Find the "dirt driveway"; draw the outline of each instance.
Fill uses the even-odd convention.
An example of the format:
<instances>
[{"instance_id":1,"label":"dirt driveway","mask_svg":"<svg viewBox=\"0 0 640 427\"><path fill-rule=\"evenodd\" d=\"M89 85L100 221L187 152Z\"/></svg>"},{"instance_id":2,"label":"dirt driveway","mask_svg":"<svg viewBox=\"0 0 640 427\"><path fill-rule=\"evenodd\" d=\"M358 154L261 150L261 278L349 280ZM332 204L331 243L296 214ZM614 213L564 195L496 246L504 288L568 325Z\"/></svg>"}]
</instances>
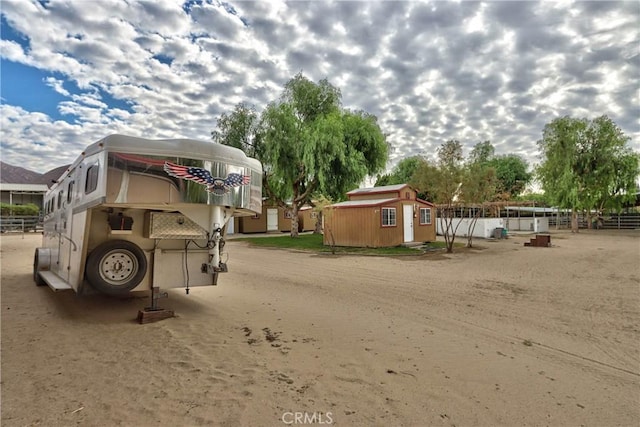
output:
<instances>
[{"instance_id":1,"label":"dirt driveway","mask_svg":"<svg viewBox=\"0 0 640 427\"><path fill-rule=\"evenodd\" d=\"M442 256L387 258L352 256L331 257L297 252L251 248L245 242L228 242L230 272L221 276L217 287L172 290L163 305L176 311L178 317L143 326L134 322L137 311L149 302L141 298L118 300L97 296L80 298L71 293L58 293L34 286L31 276L33 248L39 244L41 235L1 236L2 426L110 426L205 425L280 426L305 424L353 426L494 426L539 425L636 426L640 417L640 232L608 233L553 234L551 248L524 248L524 236L496 242L476 242L483 248Z\"/></svg>"}]
</instances>

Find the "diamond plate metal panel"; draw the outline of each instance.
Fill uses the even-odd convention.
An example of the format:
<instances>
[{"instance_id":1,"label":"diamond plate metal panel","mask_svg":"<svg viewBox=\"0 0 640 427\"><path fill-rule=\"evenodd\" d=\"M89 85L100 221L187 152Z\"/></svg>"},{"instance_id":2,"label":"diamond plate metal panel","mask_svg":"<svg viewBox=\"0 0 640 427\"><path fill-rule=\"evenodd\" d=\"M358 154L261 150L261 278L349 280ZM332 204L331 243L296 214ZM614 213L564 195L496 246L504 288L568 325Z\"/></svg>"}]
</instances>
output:
<instances>
[{"instance_id":1,"label":"diamond plate metal panel","mask_svg":"<svg viewBox=\"0 0 640 427\"><path fill-rule=\"evenodd\" d=\"M207 231L184 215L177 213L151 212L149 218L149 238L158 239L207 239Z\"/></svg>"}]
</instances>

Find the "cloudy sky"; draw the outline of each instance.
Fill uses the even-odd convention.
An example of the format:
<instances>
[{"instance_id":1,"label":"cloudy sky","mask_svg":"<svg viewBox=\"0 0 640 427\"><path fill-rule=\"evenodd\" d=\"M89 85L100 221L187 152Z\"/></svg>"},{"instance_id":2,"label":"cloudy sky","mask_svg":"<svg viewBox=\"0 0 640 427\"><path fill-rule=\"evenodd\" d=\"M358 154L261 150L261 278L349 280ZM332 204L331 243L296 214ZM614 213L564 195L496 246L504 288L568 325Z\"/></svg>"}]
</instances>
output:
<instances>
[{"instance_id":1,"label":"cloudy sky","mask_svg":"<svg viewBox=\"0 0 640 427\"><path fill-rule=\"evenodd\" d=\"M208 140L219 116L241 102L255 105L258 111L281 94L284 83L301 71L314 82L326 77L342 91L344 108L361 109L376 115L392 147L389 168L406 156L431 153L447 139L459 139L468 151L477 141L492 140L498 154L517 153L533 164L539 160L536 144L546 123L563 115L592 118L607 114L632 138L632 147L640 151L640 2L540 2L394 1L220 2L208 0L75 0L59 1L1 0L1 161L41 172L71 162L86 145L114 132L150 138L185 137Z\"/></svg>"}]
</instances>

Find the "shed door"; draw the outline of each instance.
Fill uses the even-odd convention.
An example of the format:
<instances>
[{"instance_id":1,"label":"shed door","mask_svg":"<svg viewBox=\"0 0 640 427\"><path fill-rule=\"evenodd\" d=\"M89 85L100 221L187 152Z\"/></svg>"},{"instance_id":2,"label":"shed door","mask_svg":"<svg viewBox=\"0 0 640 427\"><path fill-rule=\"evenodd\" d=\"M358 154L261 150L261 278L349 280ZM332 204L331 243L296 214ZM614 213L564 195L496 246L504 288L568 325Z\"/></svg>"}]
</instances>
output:
<instances>
[{"instance_id":1,"label":"shed door","mask_svg":"<svg viewBox=\"0 0 640 427\"><path fill-rule=\"evenodd\" d=\"M403 216L404 238L404 242L414 242L413 217L413 205L403 205Z\"/></svg>"},{"instance_id":2,"label":"shed door","mask_svg":"<svg viewBox=\"0 0 640 427\"><path fill-rule=\"evenodd\" d=\"M278 209L273 208L275 209L268 208L267 211L267 231L278 231Z\"/></svg>"},{"instance_id":3,"label":"shed door","mask_svg":"<svg viewBox=\"0 0 640 427\"><path fill-rule=\"evenodd\" d=\"M234 234L235 230L234 229L235 222L234 224L234 216L230 217L227 223L226 234Z\"/></svg>"}]
</instances>

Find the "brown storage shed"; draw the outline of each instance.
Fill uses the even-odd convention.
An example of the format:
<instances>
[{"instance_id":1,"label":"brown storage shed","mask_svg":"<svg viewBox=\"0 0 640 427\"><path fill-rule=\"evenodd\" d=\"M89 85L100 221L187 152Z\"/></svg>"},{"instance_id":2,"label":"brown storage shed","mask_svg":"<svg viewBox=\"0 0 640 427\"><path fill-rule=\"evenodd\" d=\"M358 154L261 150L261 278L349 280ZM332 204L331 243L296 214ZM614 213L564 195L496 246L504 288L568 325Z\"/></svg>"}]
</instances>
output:
<instances>
[{"instance_id":1,"label":"brown storage shed","mask_svg":"<svg viewBox=\"0 0 640 427\"><path fill-rule=\"evenodd\" d=\"M263 204L262 209L262 213L252 216L240 217L237 232L242 233L255 233L278 232L287 232L291 230L291 215L290 211L281 207L277 206Z\"/></svg>"},{"instance_id":2,"label":"brown storage shed","mask_svg":"<svg viewBox=\"0 0 640 427\"><path fill-rule=\"evenodd\" d=\"M298 220L299 228L298 226L300 232L309 231L315 231L318 215L318 214L313 208L309 206L305 206L300 209L298 215Z\"/></svg>"},{"instance_id":3,"label":"brown storage shed","mask_svg":"<svg viewBox=\"0 0 640 427\"><path fill-rule=\"evenodd\" d=\"M371 247L391 247L400 245L404 243L435 241L436 237L436 210L433 204L417 198L416 191L405 184L359 189L346 193L350 200L325 207L323 212L324 220L324 245L332 244L331 236L336 246Z\"/></svg>"}]
</instances>

